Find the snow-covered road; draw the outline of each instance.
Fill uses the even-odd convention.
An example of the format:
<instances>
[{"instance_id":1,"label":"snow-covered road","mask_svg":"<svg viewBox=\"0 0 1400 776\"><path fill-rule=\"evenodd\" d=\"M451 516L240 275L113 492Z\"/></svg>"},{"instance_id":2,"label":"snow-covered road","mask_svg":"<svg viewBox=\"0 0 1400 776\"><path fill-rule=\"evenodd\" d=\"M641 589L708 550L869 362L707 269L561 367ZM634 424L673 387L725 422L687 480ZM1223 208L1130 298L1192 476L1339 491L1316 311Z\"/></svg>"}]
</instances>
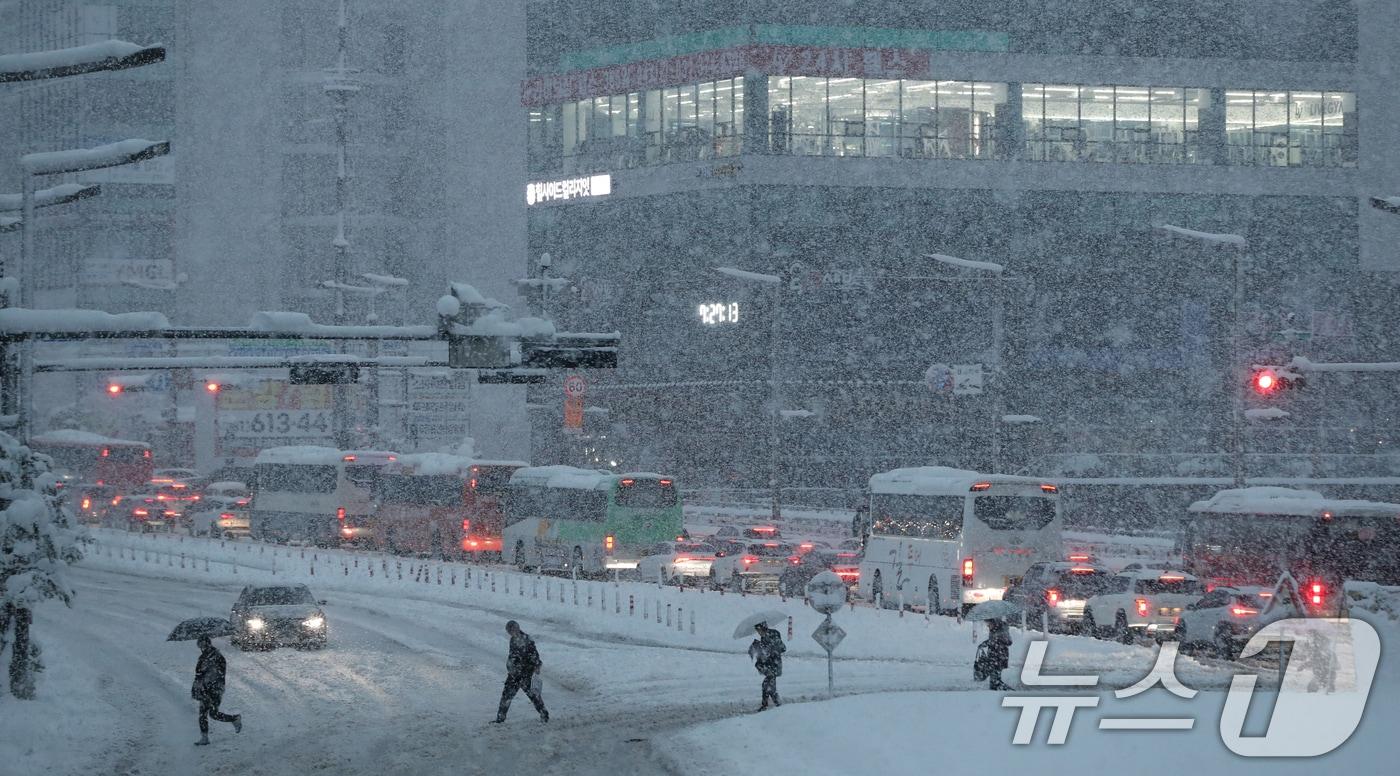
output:
<instances>
[{"instance_id":1,"label":"snow-covered road","mask_svg":"<svg viewBox=\"0 0 1400 776\"><path fill-rule=\"evenodd\" d=\"M230 673L224 708L245 714L245 730L238 736L226 725L211 723L212 747L196 748L195 704L187 696L197 650L190 644L163 641L173 623L192 615L225 615L238 590L236 584L148 577L80 567L71 573L79 593L73 609L42 608L36 626L50 670L40 677L40 700L28 705L0 697L0 773L222 774L663 773L669 769L657 751L676 731L693 723L732 716L754 708L759 679L743 656L709 649L631 643L628 638L579 628L566 619L520 619L541 646L552 723L539 723L524 696L518 697L506 726L491 726L504 669L506 612L475 602L424 601L340 590L322 591L331 628L331 645L324 651L241 652L224 643ZM967 688L967 665L931 655L928 661L845 660L838 668L845 691ZM825 662L812 656L792 656L781 685L789 700L818 697L825 688Z\"/></svg>"}]
</instances>

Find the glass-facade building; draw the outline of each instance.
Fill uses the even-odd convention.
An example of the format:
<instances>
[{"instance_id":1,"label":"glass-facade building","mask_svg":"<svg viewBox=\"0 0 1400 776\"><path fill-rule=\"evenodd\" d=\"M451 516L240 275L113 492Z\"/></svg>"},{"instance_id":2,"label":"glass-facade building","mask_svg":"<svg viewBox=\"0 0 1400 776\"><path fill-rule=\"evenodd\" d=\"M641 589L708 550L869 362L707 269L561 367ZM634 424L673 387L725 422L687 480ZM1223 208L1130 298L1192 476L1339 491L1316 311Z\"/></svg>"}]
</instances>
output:
<instances>
[{"instance_id":1,"label":"glass-facade building","mask_svg":"<svg viewBox=\"0 0 1400 776\"><path fill-rule=\"evenodd\" d=\"M1269 7L1241 0L1169 12L1122 0L1047 29L1046 3L1008 2L991 9L947 9L944 3L867 3L792 22L775 3L653 4L623 25L601 26L582 3L542 0L528 4L530 75L523 85L530 184L608 174L610 187L580 197L529 198L529 258L552 257L547 272L570 281L562 292L538 301L569 330L621 330L624 344L617 373L593 375L582 432L564 432L559 401L543 388L531 402L536 458L673 472L691 487L766 488L774 449L768 420L781 409L776 457L783 486L812 495L853 492L873 471L929 462L1070 476L1227 476L1231 394L1251 364L1282 363L1299 354L1320 361L1377 360L1393 349L1397 267L1389 223L1366 205L1366 186L1397 172L1381 152L1395 130L1366 124L1396 112L1362 52L1393 19L1373 3L1292 0ZM1269 400L1292 413L1288 422L1245 429L1253 475L1399 477L1396 390L1377 379L1312 380L1309 389ZM1247 237L1243 250L1162 230L1167 225ZM932 253L1003 265L1000 277L931 258ZM1231 294L1236 260L1241 263L1245 298L1236 318ZM781 280L719 274L716 266L733 266Z\"/></svg>"}]
</instances>

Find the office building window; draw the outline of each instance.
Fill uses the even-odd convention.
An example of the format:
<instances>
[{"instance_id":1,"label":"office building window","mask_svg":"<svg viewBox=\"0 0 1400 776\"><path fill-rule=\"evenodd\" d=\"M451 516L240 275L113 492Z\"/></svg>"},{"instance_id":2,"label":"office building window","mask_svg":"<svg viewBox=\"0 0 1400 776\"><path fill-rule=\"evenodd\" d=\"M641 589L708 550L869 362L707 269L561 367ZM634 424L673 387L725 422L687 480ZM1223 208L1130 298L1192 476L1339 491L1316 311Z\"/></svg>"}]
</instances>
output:
<instances>
[{"instance_id":1,"label":"office building window","mask_svg":"<svg viewBox=\"0 0 1400 776\"><path fill-rule=\"evenodd\" d=\"M1199 128L1200 111L1209 103L1209 90L1173 87L1093 86L1026 83L1022 89L1022 117L1025 127L1025 157L1036 161L1091 161L1129 163L1200 163L1204 161Z\"/></svg>"},{"instance_id":2,"label":"office building window","mask_svg":"<svg viewBox=\"0 0 1400 776\"><path fill-rule=\"evenodd\" d=\"M1006 84L963 81L931 81L775 76L769 78L769 148L771 152L809 155L935 158L989 158L994 154L996 110L1006 102Z\"/></svg>"},{"instance_id":3,"label":"office building window","mask_svg":"<svg viewBox=\"0 0 1400 776\"><path fill-rule=\"evenodd\" d=\"M1230 164L1262 166L1356 166L1356 114L1355 95L1346 92L1246 90L1227 90L1226 95L1226 132Z\"/></svg>"}]
</instances>

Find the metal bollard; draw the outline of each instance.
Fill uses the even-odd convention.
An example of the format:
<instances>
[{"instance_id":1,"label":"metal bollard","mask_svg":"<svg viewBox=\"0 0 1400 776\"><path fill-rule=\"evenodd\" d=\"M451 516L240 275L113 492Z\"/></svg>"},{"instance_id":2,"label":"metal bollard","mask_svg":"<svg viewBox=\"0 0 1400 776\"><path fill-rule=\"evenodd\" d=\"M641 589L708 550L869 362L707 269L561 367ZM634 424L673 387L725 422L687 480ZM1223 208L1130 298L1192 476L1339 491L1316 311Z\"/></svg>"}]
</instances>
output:
<instances>
[{"instance_id":1,"label":"metal bollard","mask_svg":"<svg viewBox=\"0 0 1400 776\"><path fill-rule=\"evenodd\" d=\"M788 641L792 640L794 636L794 621L792 616L787 617L787 635L786 637Z\"/></svg>"},{"instance_id":2,"label":"metal bollard","mask_svg":"<svg viewBox=\"0 0 1400 776\"><path fill-rule=\"evenodd\" d=\"M533 576L532 579L531 593L532 593L531 597L534 599L538 599L538 576Z\"/></svg>"},{"instance_id":3,"label":"metal bollard","mask_svg":"<svg viewBox=\"0 0 1400 776\"><path fill-rule=\"evenodd\" d=\"M635 602L633 595L629 594L629 617L634 616Z\"/></svg>"},{"instance_id":4,"label":"metal bollard","mask_svg":"<svg viewBox=\"0 0 1400 776\"><path fill-rule=\"evenodd\" d=\"M494 593L496 590L496 577L495 573L490 573L490 591Z\"/></svg>"},{"instance_id":5,"label":"metal bollard","mask_svg":"<svg viewBox=\"0 0 1400 776\"><path fill-rule=\"evenodd\" d=\"M650 620L649 607L649 599L644 597L643 602L644 600L643 620Z\"/></svg>"},{"instance_id":6,"label":"metal bollard","mask_svg":"<svg viewBox=\"0 0 1400 776\"><path fill-rule=\"evenodd\" d=\"M593 601L593 591L591 586L589 586L587 592L587 607L591 609Z\"/></svg>"},{"instance_id":7,"label":"metal bollard","mask_svg":"<svg viewBox=\"0 0 1400 776\"><path fill-rule=\"evenodd\" d=\"M695 635L695 613L693 607L690 612L689 621L689 630L691 635Z\"/></svg>"},{"instance_id":8,"label":"metal bollard","mask_svg":"<svg viewBox=\"0 0 1400 776\"><path fill-rule=\"evenodd\" d=\"M614 613L620 615L620 591L615 589L614 593L615 593L614 599L615 601L615 609Z\"/></svg>"},{"instance_id":9,"label":"metal bollard","mask_svg":"<svg viewBox=\"0 0 1400 776\"><path fill-rule=\"evenodd\" d=\"M578 588L576 580L572 583L572 601L573 605L577 606L579 602L578 592Z\"/></svg>"},{"instance_id":10,"label":"metal bollard","mask_svg":"<svg viewBox=\"0 0 1400 776\"><path fill-rule=\"evenodd\" d=\"M185 568L185 557L184 552L180 554L181 561L180 568Z\"/></svg>"},{"instance_id":11,"label":"metal bollard","mask_svg":"<svg viewBox=\"0 0 1400 776\"><path fill-rule=\"evenodd\" d=\"M655 612L656 622L659 625L662 621L662 615L661 604L658 600ZM668 607L669 610L669 604Z\"/></svg>"},{"instance_id":12,"label":"metal bollard","mask_svg":"<svg viewBox=\"0 0 1400 776\"><path fill-rule=\"evenodd\" d=\"M683 607L677 607L676 630L679 632L683 632Z\"/></svg>"},{"instance_id":13,"label":"metal bollard","mask_svg":"<svg viewBox=\"0 0 1400 776\"><path fill-rule=\"evenodd\" d=\"M671 611L672 605L669 603L666 604L666 610L665 625L668 629L671 625Z\"/></svg>"}]
</instances>

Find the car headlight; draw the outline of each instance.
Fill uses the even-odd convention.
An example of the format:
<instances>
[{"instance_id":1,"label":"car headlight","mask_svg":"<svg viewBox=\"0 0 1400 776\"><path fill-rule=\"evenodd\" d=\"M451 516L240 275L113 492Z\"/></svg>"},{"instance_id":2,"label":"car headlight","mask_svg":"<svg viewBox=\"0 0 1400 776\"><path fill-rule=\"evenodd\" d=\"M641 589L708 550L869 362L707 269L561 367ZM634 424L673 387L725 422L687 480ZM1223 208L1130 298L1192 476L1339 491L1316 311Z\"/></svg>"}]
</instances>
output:
<instances>
[{"instance_id":1,"label":"car headlight","mask_svg":"<svg viewBox=\"0 0 1400 776\"><path fill-rule=\"evenodd\" d=\"M261 631L265 626L265 622L260 618L255 617L253 618L249 618L245 623L249 630L254 631Z\"/></svg>"},{"instance_id":2,"label":"car headlight","mask_svg":"<svg viewBox=\"0 0 1400 776\"><path fill-rule=\"evenodd\" d=\"M325 623L324 618L318 615L319 616L313 616L307 619L303 623L304 627L312 629L317 629L323 627Z\"/></svg>"}]
</instances>

